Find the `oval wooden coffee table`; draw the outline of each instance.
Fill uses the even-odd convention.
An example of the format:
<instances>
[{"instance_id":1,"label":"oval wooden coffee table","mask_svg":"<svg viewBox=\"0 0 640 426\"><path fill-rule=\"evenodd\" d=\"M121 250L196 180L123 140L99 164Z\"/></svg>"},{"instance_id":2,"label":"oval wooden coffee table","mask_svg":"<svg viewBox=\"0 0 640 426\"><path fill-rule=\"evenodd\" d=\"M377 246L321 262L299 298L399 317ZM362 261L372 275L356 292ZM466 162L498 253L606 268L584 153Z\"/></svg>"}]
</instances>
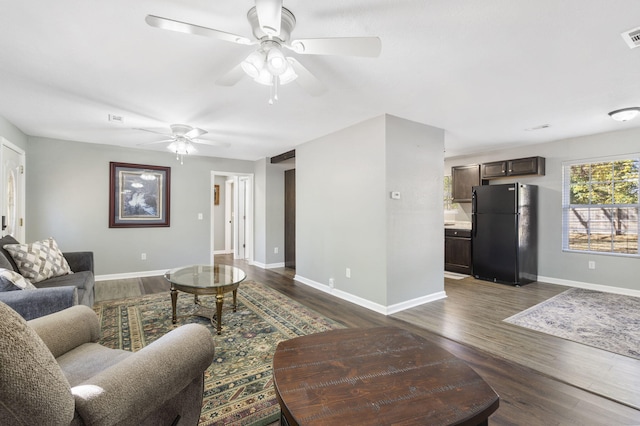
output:
<instances>
[{"instance_id":1,"label":"oval wooden coffee table","mask_svg":"<svg viewBox=\"0 0 640 426\"><path fill-rule=\"evenodd\" d=\"M194 294L194 302L197 308L191 315L203 316L210 319L213 326L215 316L216 320L217 335L221 335L221 324L222 308L224 300L224 293L233 292L233 311L236 312L237 302L237 290L239 285L246 277L246 273L239 268L229 265L215 264L213 265L193 265L174 269L167 272L164 276L170 283L171 287L172 313L172 321L175 325L177 319L176 310L178 290L188 293ZM199 299L199 295L216 295L216 308L202 304Z\"/></svg>"},{"instance_id":2,"label":"oval wooden coffee table","mask_svg":"<svg viewBox=\"0 0 640 426\"><path fill-rule=\"evenodd\" d=\"M413 425L486 425L488 417L499 407L499 396L477 373L461 360L437 345L394 326L368 329L340 329L296 338L279 343L275 352L273 362L274 389L282 410L281 421L282 425L388 425L392 424Z\"/></svg>"}]
</instances>

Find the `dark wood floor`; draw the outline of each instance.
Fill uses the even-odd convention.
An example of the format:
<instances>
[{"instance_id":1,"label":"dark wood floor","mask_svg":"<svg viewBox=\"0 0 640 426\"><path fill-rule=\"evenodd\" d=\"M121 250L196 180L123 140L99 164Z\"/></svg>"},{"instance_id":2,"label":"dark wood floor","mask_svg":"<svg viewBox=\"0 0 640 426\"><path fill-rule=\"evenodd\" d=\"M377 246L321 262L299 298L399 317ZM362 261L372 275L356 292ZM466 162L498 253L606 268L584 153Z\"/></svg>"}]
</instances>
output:
<instances>
[{"instance_id":1,"label":"dark wood floor","mask_svg":"<svg viewBox=\"0 0 640 426\"><path fill-rule=\"evenodd\" d=\"M229 256L216 256L216 262L239 265L247 272L248 278L266 284L308 307L349 327L367 327L383 325L399 326L438 344L466 362L480 374L500 395L500 408L490 419L491 425L640 425L640 401L640 361L585 346L502 323L503 319L563 291L566 287L542 283L534 283L518 288L479 281L469 278L462 280L445 280L446 299L423 305L392 316L385 316L339 299L294 281L293 271L286 269L265 270L251 266L243 261L235 261ZM160 281L154 284L152 279L145 279L145 292L163 291L169 287Z\"/></svg>"}]
</instances>

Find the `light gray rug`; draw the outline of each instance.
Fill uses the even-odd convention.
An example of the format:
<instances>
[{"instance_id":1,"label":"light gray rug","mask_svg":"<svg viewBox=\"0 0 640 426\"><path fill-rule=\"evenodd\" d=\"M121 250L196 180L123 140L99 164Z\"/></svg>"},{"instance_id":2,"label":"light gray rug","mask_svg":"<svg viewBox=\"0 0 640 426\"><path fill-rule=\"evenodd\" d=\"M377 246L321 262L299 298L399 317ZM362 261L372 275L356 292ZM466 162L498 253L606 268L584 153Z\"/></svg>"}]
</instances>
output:
<instances>
[{"instance_id":1,"label":"light gray rug","mask_svg":"<svg viewBox=\"0 0 640 426\"><path fill-rule=\"evenodd\" d=\"M640 298L636 297L577 288L571 288L556 296L504 320L509 323L555 336L633 358L640 359Z\"/></svg>"},{"instance_id":2,"label":"light gray rug","mask_svg":"<svg viewBox=\"0 0 640 426\"><path fill-rule=\"evenodd\" d=\"M449 279L460 280L469 277L469 275L461 274L453 272L447 271L444 272L444 277Z\"/></svg>"}]
</instances>

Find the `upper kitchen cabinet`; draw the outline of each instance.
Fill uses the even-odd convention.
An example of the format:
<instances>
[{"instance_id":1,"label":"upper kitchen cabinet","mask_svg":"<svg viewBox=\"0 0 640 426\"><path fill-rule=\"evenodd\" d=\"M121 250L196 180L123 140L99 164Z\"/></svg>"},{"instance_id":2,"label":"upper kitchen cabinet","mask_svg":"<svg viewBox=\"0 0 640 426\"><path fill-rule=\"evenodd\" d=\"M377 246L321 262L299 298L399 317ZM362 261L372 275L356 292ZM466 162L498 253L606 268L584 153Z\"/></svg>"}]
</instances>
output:
<instances>
[{"instance_id":1,"label":"upper kitchen cabinet","mask_svg":"<svg viewBox=\"0 0 640 426\"><path fill-rule=\"evenodd\" d=\"M480 164L473 164L475 165L457 166L452 167L452 192L453 202L471 202L472 198L472 187L480 185Z\"/></svg>"},{"instance_id":2,"label":"upper kitchen cabinet","mask_svg":"<svg viewBox=\"0 0 640 426\"><path fill-rule=\"evenodd\" d=\"M545 157L527 157L529 158L524 158L500 161L482 164L482 179L487 180L501 177L514 176L537 175L544 176L545 172Z\"/></svg>"}]
</instances>

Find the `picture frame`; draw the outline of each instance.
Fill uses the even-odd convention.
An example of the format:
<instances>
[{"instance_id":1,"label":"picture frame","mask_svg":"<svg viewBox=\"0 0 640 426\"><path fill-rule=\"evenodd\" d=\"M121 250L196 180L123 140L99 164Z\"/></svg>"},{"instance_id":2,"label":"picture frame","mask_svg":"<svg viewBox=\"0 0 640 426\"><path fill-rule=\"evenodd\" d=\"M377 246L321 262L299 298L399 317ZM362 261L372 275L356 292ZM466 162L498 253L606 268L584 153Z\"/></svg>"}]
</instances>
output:
<instances>
[{"instance_id":1,"label":"picture frame","mask_svg":"<svg viewBox=\"0 0 640 426\"><path fill-rule=\"evenodd\" d=\"M110 162L109 224L109 228L170 227L170 188L171 168L167 167L126 163Z\"/></svg>"},{"instance_id":2,"label":"picture frame","mask_svg":"<svg viewBox=\"0 0 640 426\"><path fill-rule=\"evenodd\" d=\"M214 205L219 205L220 199L220 185L216 184L214 186Z\"/></svg>"}]
</instances>

